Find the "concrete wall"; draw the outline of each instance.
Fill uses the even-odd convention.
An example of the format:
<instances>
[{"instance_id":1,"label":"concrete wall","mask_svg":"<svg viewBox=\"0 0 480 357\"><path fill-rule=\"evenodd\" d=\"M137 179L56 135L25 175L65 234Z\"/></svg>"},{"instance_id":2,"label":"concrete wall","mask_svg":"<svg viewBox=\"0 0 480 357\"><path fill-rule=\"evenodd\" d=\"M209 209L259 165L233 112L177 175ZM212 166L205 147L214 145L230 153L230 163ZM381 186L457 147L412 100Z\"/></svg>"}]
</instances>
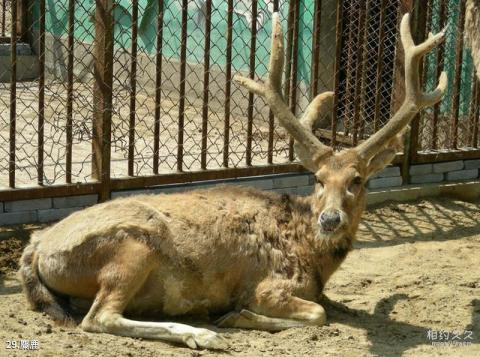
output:
<instances>
[{"instance_id":1,"label":"concrete wall","mask_svg":"<svg viewBox=\"0 0 480 357\"><path fill-rule=\"evenodd\" d=\"M412 181L411 185L403 185L400 169L394 166L388 167L370 180L367 186L369 190L369 203L377 203L387 200L410 200L422 197L449 193L466 198L474 198L480 195L480 159L411 166L410 171ZM314 184L314 176L309 173L297 174L293 173L234 179L201 182L177 185L166 185L137 190L116 191L112 193L112 199L137 194L148 193L153 194L164 193L183 192L199 188L206 188L220 184L249 186L270 191L300 195L307 195L313 192ZM6 225L39 222L43 223L55 221L65 217L73 212L97 203L97 194L85 195L4 202L0 202L0 225ZM466 181L472 181L467 184L462 184Z\"/></svg>"}]
</instances>

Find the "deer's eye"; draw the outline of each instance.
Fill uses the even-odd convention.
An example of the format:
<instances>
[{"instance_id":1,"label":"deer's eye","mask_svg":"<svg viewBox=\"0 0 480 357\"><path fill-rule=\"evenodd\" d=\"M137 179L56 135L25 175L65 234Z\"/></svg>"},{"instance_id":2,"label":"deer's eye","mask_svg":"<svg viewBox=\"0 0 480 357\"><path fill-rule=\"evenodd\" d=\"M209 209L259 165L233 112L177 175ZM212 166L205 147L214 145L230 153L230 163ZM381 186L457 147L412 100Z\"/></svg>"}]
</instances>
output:
<instances>
[{"instance_id":1,"label":"deer's eye","mask_svg":"<svg viewBox=\"0 0 480 357\"><path fill-rule=\"evenodd\" d=\"M349 192L353 194L353 193L357 192L359 188L362 184L362 178L359 176L355 176L351 182L349 187L348 190Z\"/></svg>"},{"instance_id":2,"label":"deer's eye","mask_svg":"<svg viewBox=\"0 0 480 357\"><path fill-rule=\"evenodd\" d=\"M362 183L362 178L360 176L356 176L352 181L352 185L361 185Z\"/></svg>"}]
</instances>

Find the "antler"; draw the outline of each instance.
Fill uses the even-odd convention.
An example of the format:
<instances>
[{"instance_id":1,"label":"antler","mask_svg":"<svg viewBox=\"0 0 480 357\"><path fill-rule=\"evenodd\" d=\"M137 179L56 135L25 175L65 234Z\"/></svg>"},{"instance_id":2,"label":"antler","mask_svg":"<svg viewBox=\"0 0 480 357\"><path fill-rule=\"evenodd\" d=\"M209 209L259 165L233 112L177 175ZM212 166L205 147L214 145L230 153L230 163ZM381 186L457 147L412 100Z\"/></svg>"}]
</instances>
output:
<instances>
[{"instance_id":1,"label":"antler","mask_svg":"<svg viewBox=\"0 0 480 357\"><path fill-rule=\"evenodd\" d=\"M445 72L441 73L438 86L434 91L427 93L422 91L419 74L421 59L426 53L443 41L445 34L446 28L434 36L430 33L427 40L419 45L415 45L411 34L410 25L410 17L408 13L403 16L401 23L401 39L405 54L405 98L403 103L399 109L385 126L367 140L359 145L356 149L361 157L368 160L392 141L410 122L413 118L421 109L435 104L440 101L445 91L447 84L447 76Z\"/></svg>"},{"instance_id":2,"label":"antler","mask_svg":"<svg viewBox=\"0 0 480 357\"><path fill-rule=\"evenodd\" d=\"M284 61L284 50L282 29L278 13L274 13L272 17L272 26L271 49L269 65L268 78L266 82L257 82L249 78L237 75L232 79L255 94L264 97L267 103L283 127L292 135L295 140L295 147L297 155L303 165L308 169L314 172L318 170L319 162L332 155L333 151L330 147L322 144L316 136L312 132L312 127L322 110L323 104L333 96L333 92L328 92L320 94L310 103L300 121L295 116L290 110L283 98L281 89Z\"/></svg>"}]
</instances>

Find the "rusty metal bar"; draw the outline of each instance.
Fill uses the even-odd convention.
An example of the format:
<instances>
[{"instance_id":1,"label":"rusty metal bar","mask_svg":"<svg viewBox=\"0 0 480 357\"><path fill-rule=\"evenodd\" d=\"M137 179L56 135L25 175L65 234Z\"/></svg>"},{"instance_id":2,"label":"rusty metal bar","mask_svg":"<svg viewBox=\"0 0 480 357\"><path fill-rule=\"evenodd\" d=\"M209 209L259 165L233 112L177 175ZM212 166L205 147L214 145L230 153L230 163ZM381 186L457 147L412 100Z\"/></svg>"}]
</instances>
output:
<instances>
[{"instance_id":1,"label":"rusty metal bar","mask_svg":"<svg viewBox=\"0 0 480 357\"><path fill-rule=\"evenodd\" d=\"M412 32L413 38L416 43L420 43L424 40L427 28L426 29L427 17L427 7L423 1L416 0L414 4L412 24ZM410 136L408 139L408 148L406 145L406 150L408 150L408 155L406 155L405 164L409 164L415 161L419 150L419 134L420 114L418 114L412 119L411 126ZM423 83L425 75L424 71L420 71L420 83ZM418 68L423 69L423 59L419 67ZM404 171L408 171L404 165Z\"/></svg>"},{"instance_id":2,"label":"rusty metal bar","mask_svg":"<svg viewBox=\"0 0 480 357\"><path fill-rule=\"evenodd\" d=\"M2 20L1 31L1 36L5 36L6 30L6 0L1 0L2 2L2 15L1 22Z\"/></svg>"},{"instance_id":3,"label":"rusty metal bar","mask_svg":"<svg viewBox=\"0 0 480 357\"><path fill-rule=\"evenodd\" d=\"M67 101L66 108L67 112L66 125L66 183L72 183L72 144L73 140L72 133L73 105L73 84L74 46L74 42L75 0L69 0L68 11L68 39L67 50L68 54L67 73Z\"/></svg>"},{"instance_id":4,"label":"rusty metal bar","mask_svg":"<svg viewBox=\"0 0 480 357\"><path fill-rule=\"evenodd\" d=\"M354 100L352 86L354 89L355 81L354 76L350 73L350 69L354 66L355 57L354 59L354 46L352 45L355 41L355 39L358 34L352 24L355 20L355 19L352 7L344 12L344 17L342 21L347 24L344 30L348 35L347 45L348 47L346 52L347 56L345 74L346 79L345 92L343 100L344 105L343 120L344 122L345 134L349 135L350 131L353 127L353 118L349 118L353 112ZM344 34L342 32L342 38L345 38Z\"/></svg>"},{"instance_id":5,"label":"rusty metal bar","mask_svg":"<svg viewBox=\"0 0 480 357\"><path fill-rule=\"evenodd\" d=\"M17 15L16 19L17 29L17 37L23 42L27 42L29 33L28 32L29 29L27 19L28 21L27 5L28 1L26 0L17 0Z\"/></svg>"},{"instance_id":6,"label":"rusty metal bar","mask_svg":"<svg viewBox=\"0 0 480 357\"><path fill-rule=\"evenodd\" d=\"M376 77L375 92L375 98L374 121L374 132L377 132L379 128L380 108L380 103L382 98L381 94L382 80L383 66L384 62L383 58L384 52L384 44L386 31L385 30L386 12L385 14L387 0L381 0L380 9L379 39L379 45L377 55Z\"/></svg>"},{"instance_id":7,"label":"rusty metal bar","mask_svg":"<svg viewBox=\"0 0 480 357\"><path fill-rule=\"evenodd\" d=\"M290 79L292 67L292 47L294 28L295 7L294 5L295 1L290 1L289 4L287 24L287 31L285 52L285 77L284 98L287 99L290 97Z\"/></svg>"},{"instance_id":8,"label":"rusty metal bar","mask_svg":"<svg viewBox=\"0 0 480 357\"><path fill-rule=\"evenodd\" d=\"M114 25L113 10L113 0L96 0L94 54L95 58L94 75L95 80L94 85L94 107L93 134L92 145L93 149L92 172L92 177L100 182L101 186L99 194L99 200L104 201L110 198L110 173L111 141L112 96L113 68L113 29Z\"/></svg>"},{"instance_id":9,"label":"rusty metal bar","mask_svg":"<svg viewBox=\"0 0 480 357\"><path fill-rule=\"evenodd\" d=\"M476 91L476 104L475 108L476 108L475 122L473 139L474 141L473 148L477 148L479 144L479 140L480 114L480 80L478 79L477 78Z\"/></svg>"},{"instance_id":10,"label":"rusty metal bar","mask_svg":"<svg viewBox=\"0 0 480 357\"><path fill-rule=\"evenodd\" d=\"M334 86L333 90L335 91L333 106L332 111L332 117L331 128L332 134L331 145L333 149L336 144L337 115L339 104L339 95L338 91L340 80L341 59L342 47L343 16L343 0L338 0L337 4L336 15L336 49L334 71Z\"/></svg>"},{"instance_id":11,"label":"rusty metal bar","mask_svg":"<svg viewBox=\"0 0 480 357\"><path fill-rule=\"evenodd\" d=\"M432 152L420 152L417 156L415 162L416 164L429 163L443 162L448 161L465 160L472 159L480 159L480 149L455 149L455 150Z\"/></svg>"},{"instance_id":12,"label":"rusty metal bar","mask_svg":"<svg viewBox=\"0 0 480 357\"><path fill-rule=\"evenodd\" d=\"M297 90L297 77L298 57L299 35L300 1L295 1L294 14L294 22L292 44L292 49L291 70L289 80L290 89L288 98L289 102L289 108L291 112L295 115L296 114ZM294 161L294 140L292 136L290 136L289 145L289 161Z\"/></svg>"},{"instance_id":13,"label":"rusty metal bar","mask_svg":"<svg viewBox=\"0 0 480 357\"><path fill-rule=\"evenodd\" d=\"M137 53L138 45L137 47L138 27L138 0L132 0L132 26L131 30L132 32L131 55L130 82L130 102L129 125L129 133L128 156L128 176L134 176L135 137L136 108L136 83L137 61Z\"/></svg>"},{"instance_id":14,"label":"rusty metal bar","mask_svg":"<svg viewBox=\"0 0 480 357\"><path fill-rule=\"evenodd\" d=\"M82 184L56 185L38 186L34 187L0 190L0 201L10 201L32 199L44 198L61 197L79 195L94 194L99 192L101 187L101 183L84 183Z\"/></svg>"},{"instance_id":15,"label":"rusty metal bar","mask_svg":"<svg viewBox=\"0 0 480 357\"><path fill-rule=\"evenodd\" d=\"M267 163L272 165L273 161L273 156L274 136L274 117L273 113L270 109L269 111L268 122L268 134L267 155Z\"/></svg>"},{"instance_id":16,"label":"rusty metal bar","mask_svg":"<svg viewBox=\"0 0 480 357\"><path fill-rule=\"evenodd\" d=\"M366 0L359 0L358 35L355 76L354 103L353 128L352 136L353 134L353 145L355 146L358 144L359 130L361 111L360 107L362 95L362 82L364 71L363 69L364 65L364 59L363 59L365 40L365 29L366 7Z\"/></svg>"},{"instance_id":17,"label":"rusty metal bar","mask_svg":"<svg viewBox=\"0 0 480 357\"><path fill-rule=\"evenodd\" d=\"M229 145L230 123L231 86L232 68L232 47L233 39L232 41L233 31L233 0L228 0L227 19L227 36L226 59L226 65L225 74L226 78L225 95L224 130L223 157L223 167L227 168L229 165Z\"/></svg>"},{"instance_id":18,"label":"rusty metal bar","mask_svg":"<svg viewBox=\"0 0 480 357\"><path fill-rule=\"evenodd\" d=\"M270 107L269 109L268 124L268 134L267 155L267 163L269 164L273 164L274 134L274 115ZM274 0L273 3L273 11L278 13L279 9L279 0Z\"/></svg>"},{"instance_id":19,"label":"rusty metal bar","mask_svg":"<svg viewBox=\"0 0 480 357\"><path fill-rule=\"evenodd\" d=\"M188 10L188 0L182 0L181 45L181 51L180 58L181 56L180 71L180 86L179 93L180 97L179 102L179 110L178 133L177 162L177 170L181 172L183 170L184 138L184 129L185 107L185 98L186 76L186 66L187 44L187 32Z\"/></svg>"},{"instance_id":20,"label":"rusty metal bar","mask_svg":"<svg viewBox=\"0 0 480 357\"><path fill-rule=\"evenodd\" d=\"M437 149L438 143L438 122L440 111L440 107L441 103L437 103L433 108L432 129L432 136L431 145L432 149ZM436 73L435 78L439 78L442 71L444 62L445 42L442 42L438 47L437 52L436 69ZM445 0L440 0L439 19L439 27L440 29L444 28L446 19L446 7Z\"/></svg>"},{"instance_id":21,"label":"rusty metal bar","mask_svg":"<svg viewBox=\"0 0 480 357\"><path fill-rule=\"evenodd\" d=\"M361 63L360 82L360 100L359 117L360 121L359 138L364 139L365 135L365 131L366 121L369 119L365 117L365 109L366 107L365 102L366 98L365 77L367 74L366 68L368 57L368 20L369 22L371 0L366 0L365 9L363 28L363 39L362 37L363 46Z\"/></svg>"},{"instance_id":22,"label":"rusty metal bar","mask_svg":"<svg viewBox=\"0 0 480 357\"><path fill-rule=\"evenodd\" d=\"M153 173L158 175L159 169L159 149L160 129L161 99L162 68L163 32L164 6L164 0L158 0L157 5L157 24L156 57L155 98L154 141L153 164Z\"/></svg>"},{"instance_id":23,"label":"rusty metal bar","mask_svg":"<svg viewBox=\"0 0 480 357\"><path fill-rule=\"evenodd\" d=\"M12 0L11 17L12 18L11 25L11 57L10 102L10 117L9 146L9 188L15 188L15 172L16 150L16 91L17 79L16 75L17 69L17 29L16 25L17 9L17 0Z\"/></svg>"},{"instance_id":24,"label":"rusty metal bar","mask_svg":"<svg viewBox=\"0 0 480 357\"><path fill-rule=\"evenodd\" d=\"M206 0L205 27L205 38L204 61L203 96L202 117L202 138L201 161L201 168L205 170L207 167L207 145L208 125L209 103L209 91L210 69L210 47L211 25L212 0Z\"/></svg>"},{"instance_id":25,"label":"rusty metal bar","mask_svg":"<svg viewBox=\"0 0 480 357\"><path fill-rule=\"evenodd\" d=\"M471 125L471 131L472 135L471 140L471 146L477 149L478 145L478 137L480 114L480 80L478 80L474 70L473 77L473 89L472 94L470 111Z\"/></svg>"},{"instance_id":26,"label":"rusty metal bar","mask_svg":"<svg viewBox=\"0 0 480 357\"><path fill-rule=\"evenodd\" d=\"M253 79L255 75L255 64L256 46L257 26L258 4L258 0L252 0L252 19L251 36L250 49L249 72L249 77ZM250 91L248 95L247 124L247 132L246 155L246 165L249 166L252 164L252 150L253 122L254 100L254 94Z\"/></svg>"},{"instance_id":27,"label":"rusty metal bar","mask_svg":"<svg viewBox=\"0 0 480 357\"><path fill-rule=\"evenodd\" d=\"M46 15L45 0L40 0L39 3L40 10L39 19L39 51L38 55L39 67L39 83L38 106L38 130L37 134L38 138L38 146L37 155L38 159L37 174L37 181L38 185L43 185L44 165L44 132L45 110L45 17Z\"/></svg>"},{"instance_id":28,"label":"rusty metal bar","mask_svg":"<svg viewBox=\"0 0 480 357\"><path fill-rule=\"evenodd\" d=\"M452 149L456 149L458 144L458 128L460 93L462 65L463 41L463 36L465 12L465 0L460 0L459 9L459 14L456 31L457 37L455 52L455 74L453 88L453 94L452 107L453 121L450 146Z\"/></svg>"},{"instance_id":29,"label":"rusty metal bar","mask_svg":"<svg viewBox=\"0 0 480 357\"><path fill-rule=\"evenodd\" d=\"M244 177L297 172L308 172L301 165L294 163L283 164L232 168L222 168L210 170L201 170L197 171L176 173L160 175L144 176L117 178L112 178L112 189L116 190L142 188L153 186L168 184L177 184L201 181L239 178Z\"/></svg>"},{"instance_id":30,"label":"rusty metal bar","mask_svg":"<svg viewBox=\"0 0 480 357\"><path fill-rule=\"evenodd\" d=\"M312 51L313 49L312 58L311 70L312 75L311 82L310 95L312 99L318 94L319 80L319 69L320 47L320 37L321 23L321 19L322 11L321 13L322 4L322 0L316 0L314 6L314 21L312 37Z\"/></svg>"},{"instance_id":31,"label":"rusty metal bar","mask_svg":"<svg viewBox=\"0 0 480 357\"><path fill-rule=\"evenodd\" d=\"M293 47L295 28L295 13L296 5L297 1L290 1L288 7L287 34L287 42L285 62L285 81L284 98L290 102L290 96L292 87L291 80L293 54ZM288 157L290 161L293 161L293 140L289 135L288 152Z\"/></svg>"}]
</instances>

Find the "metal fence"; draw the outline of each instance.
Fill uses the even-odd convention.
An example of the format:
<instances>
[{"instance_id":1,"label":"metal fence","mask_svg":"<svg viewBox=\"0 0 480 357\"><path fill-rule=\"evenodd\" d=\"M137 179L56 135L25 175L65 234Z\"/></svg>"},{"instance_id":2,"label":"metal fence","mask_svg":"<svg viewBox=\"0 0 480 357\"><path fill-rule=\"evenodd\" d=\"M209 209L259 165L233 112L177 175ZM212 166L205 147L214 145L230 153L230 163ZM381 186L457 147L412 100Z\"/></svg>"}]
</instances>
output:
<instances>
[{"instance_id":1,"label":"metal fence","mask_svg":"<svg viewBox=\"0 0 480 357\"><path fill-rule=\"evenodd\" d=\"M337 89L331 115L321 121L316 134L337 148L355 145L383 126L402 99L402 56L399 52L397 31L400 15L406 11L414 11L414 29L417 39L423 39L430 29L436 31L448 20L450 24L448 39L443 47L424 61L424 78L427 86L433 86L438 71L445 67L449 73L451 93L443 104L421 114L413 123L409 145L396 161L405 163L446 160L456 157L478 157L479 88L462 41L462 1L447 0L414 1L380 0L324 1L238 0L175 0L89 1L4 0L6 14L18 25L11 27L10 43L9 82L0 84L0 201L5 200L97 192L105 200L113 190L168 184L303 170L295 161L292 139L275 123L272 113L261 99L235 86L230 79L235 72L243 72L253 78L265 76L268 58L271 12L279 9L284 24L287 51L284 93L293 112L301 113L314 95L324 90ZM38 76L20 81L18 70L26 71L26 55L35 58L30 66L38 66Z\"/></svg>"}]
</instances>

